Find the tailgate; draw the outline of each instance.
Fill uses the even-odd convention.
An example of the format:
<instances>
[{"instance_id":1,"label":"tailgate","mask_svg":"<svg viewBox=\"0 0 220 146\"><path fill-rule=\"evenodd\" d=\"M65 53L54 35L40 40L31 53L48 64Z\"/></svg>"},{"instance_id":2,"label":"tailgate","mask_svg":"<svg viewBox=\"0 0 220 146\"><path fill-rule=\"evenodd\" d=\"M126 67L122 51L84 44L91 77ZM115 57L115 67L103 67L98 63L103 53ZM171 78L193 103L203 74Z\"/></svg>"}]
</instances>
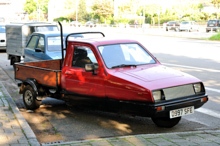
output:
<instances>
[{"instance_id":1,"label":"tailgate","mask_svg":"<svg viewBox=\"0 0 220 146\"><path fill-rule=\"evenodd\" d=\"M42 85L51 87L56 88L58 88L60 85L61 73L60 67L61 69L61 60L50 60L48 61L43 61L35 62L23 63L15 64L15 79L17 80L24 81L31 78L36 80L37 82L38 83Z\"/></svg>"}]
</instances>

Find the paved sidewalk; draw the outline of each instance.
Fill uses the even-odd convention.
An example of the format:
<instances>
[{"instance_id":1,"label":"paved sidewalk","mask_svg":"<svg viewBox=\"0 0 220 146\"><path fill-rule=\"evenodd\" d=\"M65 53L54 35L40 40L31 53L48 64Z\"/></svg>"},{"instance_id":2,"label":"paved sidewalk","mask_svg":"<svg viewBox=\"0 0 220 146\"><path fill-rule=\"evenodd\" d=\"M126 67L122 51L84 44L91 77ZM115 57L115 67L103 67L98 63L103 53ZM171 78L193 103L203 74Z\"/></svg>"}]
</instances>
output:
<instances>
[{"instance_id":1,"label":"paved sidewalk","mask_svg":"<svg viewBox=\"0 0 220 146\"><path fill-rule=\"evenodd\" d=\"M37 140L35 135L28 124L24 118L21 114L19 110L11 97L1 82L0 80L0 146L17 146L22 145L20 146L31 145L40 145ZM1 68L0 71L2 71Z\"/></svg>"}]
</instances>

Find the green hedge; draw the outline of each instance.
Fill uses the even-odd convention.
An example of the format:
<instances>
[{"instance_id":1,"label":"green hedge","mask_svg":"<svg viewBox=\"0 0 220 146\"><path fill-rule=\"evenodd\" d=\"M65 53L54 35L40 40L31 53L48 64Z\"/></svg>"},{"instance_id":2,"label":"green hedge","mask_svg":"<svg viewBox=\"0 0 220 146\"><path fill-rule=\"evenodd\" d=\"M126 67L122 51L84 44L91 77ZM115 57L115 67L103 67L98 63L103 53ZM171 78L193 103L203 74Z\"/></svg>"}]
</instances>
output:
<instances>
[{"instance_id":1,"label":"green hedge","mask_svg":"<svg viewBox=\"0 0 220 146\"><path fill-rule=\"evenodd\" d=\"M220 41L220 33L219 33L215 35L214 35L209 38L209 40L216 40Z\"/></svg>"}]
</instances>

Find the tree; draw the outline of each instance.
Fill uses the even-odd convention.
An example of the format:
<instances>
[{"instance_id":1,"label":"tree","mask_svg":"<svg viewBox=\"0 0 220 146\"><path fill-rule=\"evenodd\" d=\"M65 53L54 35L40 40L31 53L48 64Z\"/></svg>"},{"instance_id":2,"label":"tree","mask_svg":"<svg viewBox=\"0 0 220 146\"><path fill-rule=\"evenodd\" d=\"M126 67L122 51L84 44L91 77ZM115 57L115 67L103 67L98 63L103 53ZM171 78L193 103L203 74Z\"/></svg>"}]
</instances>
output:
<instances>
[{"instance_id":1,"label":"tree","mask_svg":"<svg viewBox=\"0 0 220 146\"><path fill-rule=\"evenodd\" d=\"M89 14L88 14L85 0L80 0L78 6L78 20L81 21L88 21L89 20L88 16L89 18Z\"/></svg>"},{"instance_id":2,"label":"tree","mask_svg":"<svg viewBox=\"0 0 220 146\"><path fill-rule=\"evenodd\" d=\"M216 14L217 16L217 20L218 18L218 14L220 6L220 0L212 0L211 3L215 5L213 6L217 8Z\"/></svg>"},{"instance_id":3,"label":"tree","mask_svg":"<svg viewBox=\"0 0 220 146\"><path fill-rule=\"evenodd\" d=\"M31 0L27 0L25 4L24 5L23 9L27 12L28 12L29 15L33 15L33 13L37 13L37 9L39 8L43 13L44 14L44 18L46 18L47 20L48 14L48 4L49 0L37 0L39 1Z\"/></svg>"},{"instance_id":4,"label":"tree","mask_svg":"<svg viewBox=\"0 0 220 146\"><path fill-rule=\"evenodd\" d=\"M37 3L33 0L27 0L25 4L24 5L24 9L23 7L24 11L28 12L28 14L30 14L36 11L37 11Z\"/></svg>"},{"instance_id":5,"label":"tree","mask_svg":"<svg viewBox=\"0 0 220 146\"><path fill-rule=\"evenodd\" d=\"M93 6L92 5L92 9L94 16L94 18L98 18L99 19L104 18L105 20L105 24L106 22L106 18L107 18L113 15L114 11L113 5L113 1L111 0L95 0Z\"/></svg>"},{"instance_id":6,"label":"tree","mask_svg":"<svg viewBox=\"0 0 220 146\"><path fill-rule=\"evenodd\" d=\"M65 17L70 20L76 20L76 0L65 0L65 6L63 11L64 15L63 13L64 17Z\"/></svg>"}]
</instances>

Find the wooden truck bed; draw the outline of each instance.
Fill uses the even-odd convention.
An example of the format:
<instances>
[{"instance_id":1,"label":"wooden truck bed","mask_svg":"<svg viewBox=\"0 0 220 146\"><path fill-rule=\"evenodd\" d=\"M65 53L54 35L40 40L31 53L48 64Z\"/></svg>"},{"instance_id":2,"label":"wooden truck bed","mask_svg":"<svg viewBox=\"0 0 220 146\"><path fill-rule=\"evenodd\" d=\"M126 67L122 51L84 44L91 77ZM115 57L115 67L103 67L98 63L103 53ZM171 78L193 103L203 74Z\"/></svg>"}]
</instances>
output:
<instances>
[{"instance_id":1,"label":"wooden truck bed","mask_svg":"<svg viewBox=\"0 0 220 146\"><path fill-rule=\"evenodd\" d=\"M17 80L24 81L29 78L35 79L37 82L37 83L42 85L51 87L56 88L60 86L61 72L61 67L62 63L61 59L57 60L51 60L47 61L31 62L15 64L15 79Z\"/></svg>"}]
</instances>

